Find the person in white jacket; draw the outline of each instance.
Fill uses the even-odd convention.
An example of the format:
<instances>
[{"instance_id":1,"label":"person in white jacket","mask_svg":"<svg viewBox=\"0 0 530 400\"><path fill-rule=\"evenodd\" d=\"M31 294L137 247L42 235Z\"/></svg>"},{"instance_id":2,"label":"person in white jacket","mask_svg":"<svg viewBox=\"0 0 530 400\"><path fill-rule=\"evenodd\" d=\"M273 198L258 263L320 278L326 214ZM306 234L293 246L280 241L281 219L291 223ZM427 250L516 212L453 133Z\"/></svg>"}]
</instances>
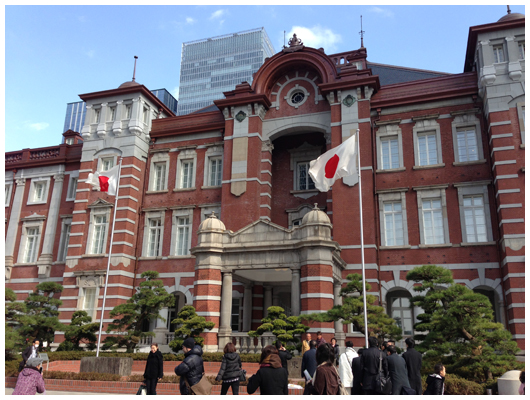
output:
<instances>
[{"instance_id":1,"label":"person in white jacket","mask_svg":"<svg viewBox=\"0 0 530 400\"><path fill-rule=\"evenodd\" d=\"M339 375L342 382L348 394L351 394L351 389L353 385L352 360L358 356L357 352L353 348L353 341L348 341L344 344L346 345L346 349L340 357L339 362Z\"/></svg>"}]
</instances>

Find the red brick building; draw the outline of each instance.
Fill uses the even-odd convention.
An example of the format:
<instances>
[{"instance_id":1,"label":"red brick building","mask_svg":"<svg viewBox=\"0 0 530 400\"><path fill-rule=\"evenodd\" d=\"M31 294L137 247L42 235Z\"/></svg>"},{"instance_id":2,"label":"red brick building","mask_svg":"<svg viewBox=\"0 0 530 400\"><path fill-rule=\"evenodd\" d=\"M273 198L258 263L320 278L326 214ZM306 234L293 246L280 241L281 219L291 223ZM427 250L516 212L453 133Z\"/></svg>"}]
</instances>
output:
<instances>
[{"instance_id":1,"label":"red brick building","mask_svg":"<svg viewBox=\"0 0 530 400\"><path fill-rule=\"evenodd\" d=\"M358 188L346 177L325 194L316 190L307 173L309 162L360 130L366 276L373 293L402 327L405 337L412 335L412 326L420 310L408 308L413 284L405 279L407 272L418 265L433 264L450 267L456 281L490 297L495 309L495 318L509 329L524 350L524 15L510 13L497 22L470 28L463 74L447 74L367 62L366 48L330 55L296 41L266 61L254 77L252 85L242 83L211 106L189 115L176 117L143 86L130 81L116 89L79 96L87 103L87 120L80 136L67 132L76 143L50 148L6 153L6 285L16 291L22 300L38 281L51 280L63 283L61 321L67 323L76 309L88 309L97 321L101 316L102 293L110 243L114 197L92 190L85 181L91 171L108 169L123 157L104 323L109 322L108 311L130 297L142 271L158 270L167 290L177 296L176 308L162 311L169 321L184 304L193 304L199 313L217 324L206 336L206 350L216 350L234 336L241 351L254 350L245 332L256 327L270 305L281 305L291 316L327 310L341 301L338 293L348 274L361 272ZM363 335L340 323L312 324L312 330L362 345ZM156 321L146 328L155 332L159 343L170 341L173 328L169 322ZM61 184L60 174L70 176L69 185Z\"/></svg>"}]
</instances>

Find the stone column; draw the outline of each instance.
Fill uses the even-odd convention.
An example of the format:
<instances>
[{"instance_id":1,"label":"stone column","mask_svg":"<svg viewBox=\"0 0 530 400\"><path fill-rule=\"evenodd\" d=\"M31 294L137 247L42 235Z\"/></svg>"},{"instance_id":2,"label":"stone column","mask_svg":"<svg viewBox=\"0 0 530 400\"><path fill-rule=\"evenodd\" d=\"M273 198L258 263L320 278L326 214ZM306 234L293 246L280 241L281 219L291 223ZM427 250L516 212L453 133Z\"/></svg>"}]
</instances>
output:
<instances>
[{"instance_id":1,"label":"stone column","mask_svg":"<svg viewBox=\"0 0 530 400\"><path fill-rule=\"evenodd\" d=\"M252 312L252 284L246 284L245 287L244 292L243 315L243 332L247 332L251 330Z\"/></svg>"},{"instance_id":2,"label":"stone column","mask_svg":"<svg viewBox=\"0 0 530 400\"><path fill-rule=\"evenodd\" d=\"M291 316L300 316L300 269L292 269L291 293Z\"/></svg>"},{"instance_id":3,"label":"stone column","mask_svg":"<svg viewBox=\"0 0 530 400\"><path fill-rule=\"evenodd\" d=\"M219 349L223 349L226 344L230 341L230 336L232 332L231 325L232 299L232 271L222 272L222 282L221 305L220 325L219 329L218 338L218 343Z\"/></svg>"},{"instance_id":4,"label":"stone column","mask_svg":"<svg viewBox=\"0 0 530 400\"><path fill-rule=\"evenodd\" d=\"M346 335L343 331L343 325L341 321L335 321L334 324L335 333L335 337L340 348L342 353L345 348L345 341ZM342 305L342 298L340 295L341 285L341 281L334 281L334 306L338 305Z\"/></svg>"},{"instance_id":5,"label":"stone column","mask_svg":"<svg viewBox=\"0 0 530 400\"><path fill-rule=\"evenodd\" d=\"M270 286L264 286L264 317L267 317L268 315L268 308L272 306L272 287Z\"/></svg>"},{"instance_id":6,"label":"stone column","mask_svg":"<svg viewBox=\"0 0 530 400\"><path fill-rule=\"evenodd\" d=\"M272 305L275 306L280 306L280 300L279 295L276 290L273 289L272 293Z\"/></svg>"},{"instance_id":7,"label":"stone column","mask_svg":"<svg viewBox=\"0 0 530 400\"><path fill-rule=\"evenodd\" d=\"M169 329L167 327L169 323L168 319L169 313L168 307L165 307L160 310L160 316L165 319L165 322L159 318L156 321L156 327L152 332L156 334L153 340L154 343L158 343L160 345L166 345L166 334L169 333Z\"/></svg>"},{"instance_id":8,"label":"stone column","mask_svg":"<svg viewBox=\"0 0 530 400\"><path fill-rule=\"evenodd\" d=\"M17 236L18 227L20 219L20 215L26 180L24 177L20 179L16 179L16 188L11 210L10 219L8 225L5 246L5 256L6 278L9 279L8 272L9 274L14 263L14 249Z\"/></svg>"},{"instance_id":9,"label":"stone column","mask_svg":"<svg viewBox=\"0 0 530 400\"><path fill-rule=\"evenodd\" d=\"M38 278L47 278L50 276L52 261L53 263L53 245L55 241L56 231L58 221L64 177L64 173L54 175L54 183L47 220L42 250L41 254L37 262L38 268Z\"/></svg>"}]
</instances>

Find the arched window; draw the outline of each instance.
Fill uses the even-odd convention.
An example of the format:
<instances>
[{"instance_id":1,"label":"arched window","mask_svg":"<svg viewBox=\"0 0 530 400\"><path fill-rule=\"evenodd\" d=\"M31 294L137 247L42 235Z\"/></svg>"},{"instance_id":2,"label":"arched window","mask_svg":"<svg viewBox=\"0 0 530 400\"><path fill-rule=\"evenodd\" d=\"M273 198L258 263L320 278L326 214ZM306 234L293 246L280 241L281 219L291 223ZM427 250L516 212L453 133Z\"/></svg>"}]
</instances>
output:
<instances>
[{"instance_id":1,"label":"arched window","mask_svg":"<svg viewBox=\"0 0 530 400\"><path fill-rule=\"evenodd\" d=\"M497 300L496 302L496 299L495 292L493 289L485 287L478 287L480 288L475 288L472 290L476 293L477 293L481 294L487 297L492 305L493 311L494 322L501 322L499 318L499 314L497 309L499 305Z\"/></svg>"},{"instance_id":2,"label":"arched window","mask_svg":"<svg viewBox=\"0 0 530 400\"><path fill-rule=\"evenodd\" d=\"M396 322L396 323L402 330L404 336L413 336L413 311L410 306L411 305L410 300L411 296L409 292L404 290L396 290L398 291L393 291L387 294L387 301L388 315L392 317Z\"/></svg>"}]
</instances>

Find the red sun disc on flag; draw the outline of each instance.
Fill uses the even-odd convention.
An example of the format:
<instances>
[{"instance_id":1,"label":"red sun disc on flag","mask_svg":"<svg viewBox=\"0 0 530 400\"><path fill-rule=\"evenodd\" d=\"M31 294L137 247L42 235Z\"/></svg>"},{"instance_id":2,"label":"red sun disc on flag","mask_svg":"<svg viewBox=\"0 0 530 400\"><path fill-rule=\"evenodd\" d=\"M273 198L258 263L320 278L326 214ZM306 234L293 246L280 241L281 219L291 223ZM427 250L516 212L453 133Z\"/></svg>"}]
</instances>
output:
<instances>
[{"instance_id":1,"label":"red sun disc on flag","mask_svg":"<svg viewBox=\"0 0 530 400\"><path fill-rule=\"evenodd\" d=\"M104 176L99 176L100 190L100 191L104 192L108 192L109 188L109 183L108 185L109 178Z\"/></svg>"},{"instance_id":2,"label":"red sun disc on flag","mask_svg":"<svg viewBox=\"0 0 530 400\"><path fill-rule=\"evenodd\" d=\"M325 166L325 177L329 179L332 179L335 175L338 165L340 159L338 155L336 153L333 157L328 160Z\"/></svg>"}]
</instances>

